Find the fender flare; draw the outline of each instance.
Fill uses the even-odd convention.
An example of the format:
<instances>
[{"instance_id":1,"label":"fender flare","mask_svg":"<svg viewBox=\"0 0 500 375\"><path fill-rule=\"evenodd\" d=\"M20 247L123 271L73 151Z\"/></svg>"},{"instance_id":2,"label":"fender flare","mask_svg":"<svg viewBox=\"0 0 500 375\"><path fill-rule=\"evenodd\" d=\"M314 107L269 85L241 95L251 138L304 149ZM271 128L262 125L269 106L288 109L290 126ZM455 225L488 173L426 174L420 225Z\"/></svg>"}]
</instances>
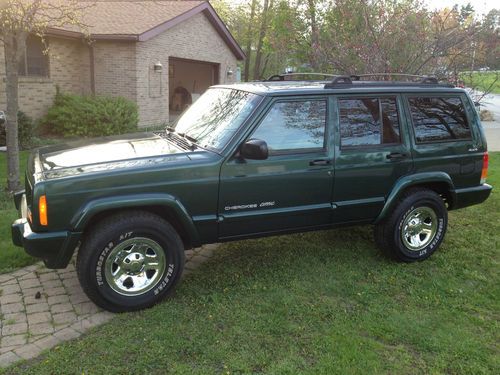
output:
<instances>
[{"instance_id":1,"label":"fender flare","mask_svg":"<svg viewBox=\"0 0 500 375\"><path fill-rule=\"evenodd\" d=\"M91 219L100 213L111 210L133 208L138 208L147 206L160 207L173 213L180 225L185 231L189 238L189 242L194 245L199 244L199 235L191 217L186 209L178 199L172 195L166 194L151 193L149 194L139 194L115 196L95 199L88 202L74 215L70 223L71 229L76 232L82 232Z\"/></svg>"},{"instance_id":2,"label":"fender flare","mask_svg":"<svg viewBox=\"0 0 500 375\"><path fill-rule=\"evenodd\" d=\"M453 182L451 178L447 173L435 171L436 172L424 172L402 177L397 180L385 202L384 207L373 223L376 224L383 220L388 214L394 206L404 190L410 187L422 185L428 183L446 183L453 199L454 199L455 190Z\"/></svg>"}]
</instances>

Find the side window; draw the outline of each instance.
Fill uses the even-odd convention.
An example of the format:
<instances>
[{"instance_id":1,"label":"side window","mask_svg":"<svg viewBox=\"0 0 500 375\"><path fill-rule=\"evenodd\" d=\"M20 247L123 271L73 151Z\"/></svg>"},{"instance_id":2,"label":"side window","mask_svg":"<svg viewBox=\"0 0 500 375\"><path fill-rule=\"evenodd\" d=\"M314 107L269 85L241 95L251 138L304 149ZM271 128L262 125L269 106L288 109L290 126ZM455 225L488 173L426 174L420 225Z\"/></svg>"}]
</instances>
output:
<instances>
[{"instance_id":1,"label":"side window","mask_svg":"<svg viewBox=\"0 0 500 375\"><path fill-rule=\"evenodd\" d=\"M275 103L257 128L252 137L266 141L271 154L278 152L295 151L316 150L325 148L325 132L327 107L326 100L306 100L302 101L279 102Z\"/></svg>"},{"instance_id":2,"label":"side window","mask_svg":"<svg viewBox=\"0 0 500 375\"><path fill-rule=\"evenodd\" d=\"M351 98L347 99L339 99L341 146L346 147L365 146L400 143L400 129L396 98Z\"/></svg>"},{"instance_id":3,"label":"side window","mask_svg":"<svg viewBox=\"0 0 500 375\"><path fill-rule=\"evenodd\" d=\"M417 143L435 142L444 141L466 139L470 139L471 135L469 126L462 101L459 97L449 97L445 98L435 97L410 97L408 100L410 107L415 135Z\"/></svg>"},{"instance_id":4,"label":"side window","mask_svg":"<svg viewBox=\"0 0 500 375\"><path fill-rule=\"evenodd\" d=\"M40 38L30 35L26 41L26 49L23 54L20 61L18 68L18 72L20 76L38 76L47 77L49 73L49 65L48 56L44 53L45 47L42 42Z\"/></svg>"}]
</instances>

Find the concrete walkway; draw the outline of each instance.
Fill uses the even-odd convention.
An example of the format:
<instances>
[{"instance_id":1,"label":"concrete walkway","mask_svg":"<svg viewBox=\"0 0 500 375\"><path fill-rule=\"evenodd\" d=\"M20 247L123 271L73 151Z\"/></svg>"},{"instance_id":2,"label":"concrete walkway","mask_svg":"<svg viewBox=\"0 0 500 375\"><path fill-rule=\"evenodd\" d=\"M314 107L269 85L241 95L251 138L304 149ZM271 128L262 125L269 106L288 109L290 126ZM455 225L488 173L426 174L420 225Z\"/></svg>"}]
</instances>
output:
<instances>
[{"instance_id":1,"label":"concrete walkway","mask_svg":"<svg viewBox=\"0 0 500 375\"><path fill-rule=\"evenodd\" d=\"M487 142L488 150L493 152L496 151L500 151L500 116L498 121L487 122L483 121L482 123Z\"/></svg>"},{"instance_id":2,"label":"concrete walkway","mask_svg":"<svg viewBox=\"0 0 500 375\"><path fill-rule=\"evenodd\" d=\"M500 95L491 93L492 94L488 94L482 99L480 109L483 110L487 110L492 113L494 121L488 121L490 122L482 121L483 127L487 141L489 151L500 151ZM475 95L473 92L472 96L477 95L482 95L478 91Z\"/></svg>"},{"instance_id":3,"label":"concrete walkway","mask_svg":"<svg viewBox=\"0 0 500 375\"><path fill-rule=\"evenodd\" d=\"M104 323L111 319L114 314L102 310L87 298L79 284L75 270L74 261L65 270L47 270L42 263L22 268L10 273L0 275L0 367L5 367L17 361L36 357L43 351L51 348L65 341L77 338L91 328ZM184 276L188 274L211 257L217 245L207 245L197 249L186 251L186 261Z\"/></svg>"}]
</instances>

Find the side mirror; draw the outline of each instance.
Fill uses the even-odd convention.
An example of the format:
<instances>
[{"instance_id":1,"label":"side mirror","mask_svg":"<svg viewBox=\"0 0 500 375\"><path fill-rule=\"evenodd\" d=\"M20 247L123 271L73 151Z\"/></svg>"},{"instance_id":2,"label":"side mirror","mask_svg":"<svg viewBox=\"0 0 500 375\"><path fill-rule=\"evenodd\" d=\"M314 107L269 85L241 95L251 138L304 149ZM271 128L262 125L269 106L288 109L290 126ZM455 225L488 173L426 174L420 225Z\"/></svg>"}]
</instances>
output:
<instances>
[{"instance_id":1,"label":"side mirror","mask_svg":"<svg viewBox=\"0 0 500 375\"><path fill-rule=\"evenodd\" d=\"M240 156L245 159L258 160L264 160L268 158L268 149L267 144L265 141L257 139L250 139L243 143L240 147Z\"/></svg>"}]
</instances>

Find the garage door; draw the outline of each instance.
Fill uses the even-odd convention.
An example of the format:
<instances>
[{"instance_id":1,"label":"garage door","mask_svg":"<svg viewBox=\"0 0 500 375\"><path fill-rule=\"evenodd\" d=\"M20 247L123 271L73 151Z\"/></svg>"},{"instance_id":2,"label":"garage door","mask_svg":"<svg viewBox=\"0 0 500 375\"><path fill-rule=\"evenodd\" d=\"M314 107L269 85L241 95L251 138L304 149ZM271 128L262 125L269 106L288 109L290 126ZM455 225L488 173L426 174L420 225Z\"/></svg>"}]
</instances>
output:
<instances>
[{"instance_id":1,"label":"garage door","mask_svg":"<svg viewBox=\"0 0 500 375\"><path fill-rule=\"evenodd\" d=\"M183 112L182 111L193 102L205 91L212 85L219 83L219 64L214 63L176 58L169 58L169 105L171 118Z\"/></svg>"}]
</instances>

